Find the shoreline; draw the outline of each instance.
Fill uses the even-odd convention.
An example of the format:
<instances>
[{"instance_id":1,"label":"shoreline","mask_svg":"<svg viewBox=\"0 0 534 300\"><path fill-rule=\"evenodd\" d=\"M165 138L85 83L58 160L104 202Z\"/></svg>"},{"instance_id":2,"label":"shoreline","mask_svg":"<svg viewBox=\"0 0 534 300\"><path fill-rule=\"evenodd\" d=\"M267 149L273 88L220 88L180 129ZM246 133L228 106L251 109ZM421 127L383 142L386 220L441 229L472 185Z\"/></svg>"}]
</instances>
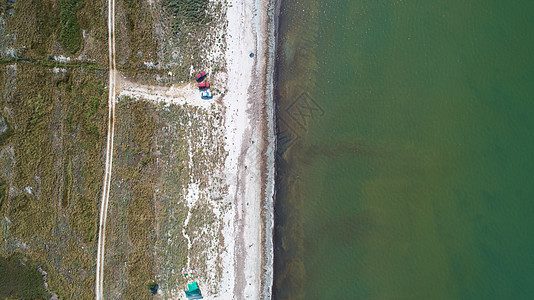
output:
<instances>
[{"instance_id":1,"label":"shoreline","mask_svg":"<svg viewBox=\"0 0 534 300\"><path fill-rule=\"evenodd\" d=\"M223 231L225 251L222 257L223 276L217 298L254 299L270 299L272 294L273 274L273 265L274 193L276 136L275 131L275 114L273 98L273 80L275 49L275 0L256 0L252 3L242 0L232 3L227 12L228 30L227 47L225 56L228 68L227 77L228 93L221 99L224 106L224 119L227 156L224 173L228 187L228 200L232 208L223 216L225 227ZM252 52L255 57L249 57Z\"/></svg>"},{"instance_id":2,"label":"shoreline","mask_svg":"<svg viewBox=\"0 0 534 300\"><path fill-rule=\"evenodd\" d=\"M274 280L274 207L276 192L275 186L276 178L276 152L277 146L276 123L276 109L274 99L274 81L275 63L277 40L277 25L280 0L268 0L267 16L267 20L266 24L267 28L266 41L267 47L265 55L266 61L265 71L263 76L265 81L264 92L265 113L264 134L266 135L268 142L261 153L264 159L260 160L264 163L264 176L262 179L264 185L262 189L262 206L261 217L263 229L262 232L262 246L263 250L260 292L261 299L271 299Z\"/></svg>"}]
</instances>

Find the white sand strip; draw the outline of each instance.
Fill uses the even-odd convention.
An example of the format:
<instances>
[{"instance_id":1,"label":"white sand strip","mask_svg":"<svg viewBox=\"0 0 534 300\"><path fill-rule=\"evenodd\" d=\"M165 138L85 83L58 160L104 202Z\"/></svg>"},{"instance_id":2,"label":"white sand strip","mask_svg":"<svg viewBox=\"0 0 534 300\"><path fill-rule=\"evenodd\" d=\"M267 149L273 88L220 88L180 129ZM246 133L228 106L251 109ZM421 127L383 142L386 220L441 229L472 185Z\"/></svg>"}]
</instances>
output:
<instances>
[{"instance_id":1,"label":"white sand strip","mask_svg":"<svg viewBox=\"0 0 534 300\"><path fill-rule=\"evenodd\" d=\"M268 11L272 1L264 0L251 1L239 0L232 2L227 12L228 24L228 34L226 55L228 72L227 94L222 100L225 110L225 122L228 157L226 161L225 174L229 187L228 196L233 208L225 217L226 226L224 232L225 244L227 251L223 257L223 280L218 298L231 299L255 299L270 298L270 286L266 289L261 286L272 283L272 257L265 259L264 252L272 254L272 250L263 247L272 247L272 243L263 243L262 234L272 240L271 232L264 233L265 227L272 231L272 225L264 226L261 210L270 209L272 216L272 199L273 185L264 181L274 179L274 175L264 174L270 172L274 174L274 153L273 149L274 129L265 129L272 125L272 98L265 93L267 86L265 79L267 59L269 48ZM273 157L267 160L265 153ZM250 58L250 53L254 53L254 57ZM271 263L266 267L265 262Z\"/></svg>"}]
</instances>

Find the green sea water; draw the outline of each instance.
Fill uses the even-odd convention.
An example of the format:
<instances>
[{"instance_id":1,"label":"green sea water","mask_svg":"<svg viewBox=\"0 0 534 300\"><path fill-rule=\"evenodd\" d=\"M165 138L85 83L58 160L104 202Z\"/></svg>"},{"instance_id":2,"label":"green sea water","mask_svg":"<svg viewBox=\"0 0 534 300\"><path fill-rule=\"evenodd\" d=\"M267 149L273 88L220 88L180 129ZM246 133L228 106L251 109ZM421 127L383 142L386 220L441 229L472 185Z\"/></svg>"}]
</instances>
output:
<instances>
[{"instance_id":1,"label":"green sea water","mask_svg":"<svg viewBox=\"0 0 534 300\"><path fill-rule=\"evenodd\" d=\"M275 272L274 299L534 299L534 1L444 1L283 0L280 14L277 85L279 138L275 241Z\"/></svg>"}]
</instances>

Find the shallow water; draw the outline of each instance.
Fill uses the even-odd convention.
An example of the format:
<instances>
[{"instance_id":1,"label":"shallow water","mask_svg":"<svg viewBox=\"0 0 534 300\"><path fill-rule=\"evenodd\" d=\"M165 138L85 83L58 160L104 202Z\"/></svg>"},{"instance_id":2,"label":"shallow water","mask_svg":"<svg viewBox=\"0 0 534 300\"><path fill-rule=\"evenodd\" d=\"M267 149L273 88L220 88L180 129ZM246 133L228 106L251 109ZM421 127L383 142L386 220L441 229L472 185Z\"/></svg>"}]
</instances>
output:
<instances>
[{"instance_id":1,"label":"shallow water","mask_svg":"<svg viewBox=\"0 0 534 300\"><path fill-rule=\"evenodd\" d=\"M534 163L531 159L534 153L534 67L533 2L437 1L283 0L280 21L280 44L278 55L279 182L276 204L275 259L275 299L532 299L534 294Z\"/></svg>"}]
</instances>

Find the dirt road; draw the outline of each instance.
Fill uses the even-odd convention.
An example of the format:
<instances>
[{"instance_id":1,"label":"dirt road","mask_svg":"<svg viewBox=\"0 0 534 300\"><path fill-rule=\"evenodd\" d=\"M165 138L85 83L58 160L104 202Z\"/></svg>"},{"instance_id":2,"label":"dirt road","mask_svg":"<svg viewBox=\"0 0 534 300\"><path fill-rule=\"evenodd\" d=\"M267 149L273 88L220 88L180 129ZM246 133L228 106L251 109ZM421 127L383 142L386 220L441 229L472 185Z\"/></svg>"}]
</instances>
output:
<instances>
[{"instance_id":1,"label":"dirt road","mask_svg":"<svg viewBox=\"0 0 534 300\"><path fill-rule=\"evenodd\" d=\"M103 299L103 284L104 266L106 222L110 189L113 153L114 126L115 114L115 99L116 95L115 84L116 77L115 64L115 0L108 0L108 41L109 63L109 86L108 105L109 109L107 141L104 179L100 213L98 241L96 279L95 288L96 300Z\"/></svg>"}]
</instances>

